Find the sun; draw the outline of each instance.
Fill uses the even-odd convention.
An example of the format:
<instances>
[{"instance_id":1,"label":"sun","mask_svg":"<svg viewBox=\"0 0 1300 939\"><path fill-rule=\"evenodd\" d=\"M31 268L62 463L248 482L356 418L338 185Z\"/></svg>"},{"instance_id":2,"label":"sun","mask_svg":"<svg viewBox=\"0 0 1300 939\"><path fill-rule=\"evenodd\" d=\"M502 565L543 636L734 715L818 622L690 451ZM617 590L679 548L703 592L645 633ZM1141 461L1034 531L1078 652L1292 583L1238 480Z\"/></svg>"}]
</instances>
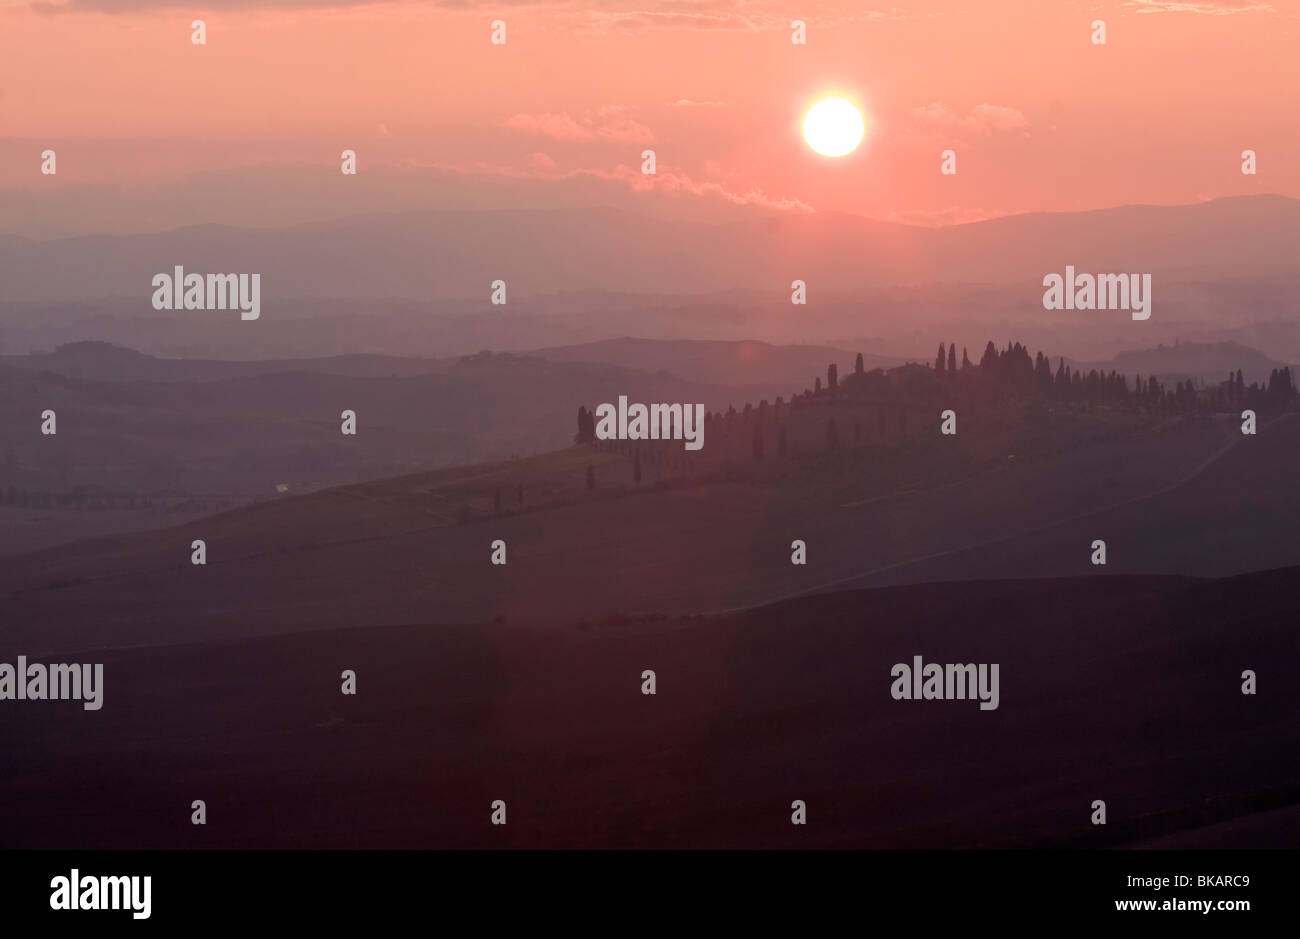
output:
<instances>
[{"instance_id":1,"label":"sun","mask_svg":"<svg viewBox=\"0 0 1300 939\"><path fill-rule=\"evenodd\" d=\"M817 101L808 111L803 122L803 135L810 148L819 154L828 157L842 157L854 151L863 139L865 127L862 115L854 105L843 98L833 97Z\"/></svg>"}]
</instances>

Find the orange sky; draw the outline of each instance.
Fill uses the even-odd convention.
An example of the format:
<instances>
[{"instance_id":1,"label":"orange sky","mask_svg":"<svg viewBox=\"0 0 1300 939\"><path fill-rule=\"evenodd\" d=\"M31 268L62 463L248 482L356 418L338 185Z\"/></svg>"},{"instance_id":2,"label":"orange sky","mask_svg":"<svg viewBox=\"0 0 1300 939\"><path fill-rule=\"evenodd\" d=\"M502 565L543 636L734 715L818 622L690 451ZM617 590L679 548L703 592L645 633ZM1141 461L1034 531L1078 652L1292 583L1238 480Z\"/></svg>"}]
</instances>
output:
<instances>
[{"instance_id":1,"label":"orange sky","mask_svg":"<svg viewBox=\"0 0 1300 939\"><path fill-rule=\"evenodd\" d=\"M642 148L657 150L660 174L649 187L708 202L722 200L847 212L932 224L1024 211L1092 208L1132 202L1180 203L1258 191L1300 196L1298 0L1132 0L1097 4L1016 0L926 0L895 8L819 0L804 11L759 0L607 0L601 3L377 3L324 9L297 1L226 0L209 9L168 5L169 0L0 0L0 191L92 185L140 186L202 172L272 165L337 171L339 150L357 149L362 175L453 168L486 190L498 179L561 187L574 178L604 180L619 188L648 187L637 171ZM799 120L812 100L834 92L861 103L869 121L866 145L841 161L817 157L799 139ZM39 176L39 151L58 150L58 178ZM1242 176L1239 153L1249 147L1259 153L1259 176ZM958 152L958 176L939 174L939 154L949 146ZM802 16L809 24L807 46L791 45L789 21ZM191 45L189 23L197 16L207 21L208 45ZM507 46L489 43L489 22L507 20ZM1107 20L1108 45L1090 43L1090 22Z\"/></svg>"}]
</instances>

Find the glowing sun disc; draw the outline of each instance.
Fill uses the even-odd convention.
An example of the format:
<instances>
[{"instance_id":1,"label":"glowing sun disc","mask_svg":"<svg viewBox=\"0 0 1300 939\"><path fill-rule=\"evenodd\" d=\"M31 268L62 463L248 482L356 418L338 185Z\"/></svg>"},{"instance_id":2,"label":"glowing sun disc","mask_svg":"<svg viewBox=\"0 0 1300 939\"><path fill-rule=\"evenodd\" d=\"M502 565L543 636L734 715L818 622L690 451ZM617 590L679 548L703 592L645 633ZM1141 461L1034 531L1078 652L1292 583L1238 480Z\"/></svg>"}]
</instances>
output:
<instances>
[{"instance_id":1,"label":"glowing sun disc","mask_svg":"<svg viewBox=\"0 0 1300 939\"><path fill-rule=\"evenodd\" d=\"M805 116L803 123L803 135L810 148L821 155L829 157L841 157L854 151L863 139L865 127L862 115L854 105L841 98L826 98L815 103Z\"/></svg>"}]
</instances>

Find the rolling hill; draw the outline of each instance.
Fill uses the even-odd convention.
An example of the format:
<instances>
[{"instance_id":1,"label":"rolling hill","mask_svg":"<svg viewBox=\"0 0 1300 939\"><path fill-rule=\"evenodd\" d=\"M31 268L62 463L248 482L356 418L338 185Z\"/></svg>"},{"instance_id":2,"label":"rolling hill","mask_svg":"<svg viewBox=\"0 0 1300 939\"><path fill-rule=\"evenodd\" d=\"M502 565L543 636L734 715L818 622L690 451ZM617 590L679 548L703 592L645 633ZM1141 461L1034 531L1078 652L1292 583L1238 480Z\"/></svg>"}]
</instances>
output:
<instances>
[{"instance_id":1,"label":"rolling hill","mask_svg":"<svg viewBox=\"0 0 1300 939\"><path fill-rule=\"evenodd\" d=\"M818 346L798 345L776 346L759 341L657 340L626 337L577 345L541 349L529 353L552 361L591 362L596 361L649 372L667 372L685 380L729 385L783 387L775 394L785 394L806 386L812 377L823 375L828 364L835 363L846 375L854 366L857 350ZM903 363L903 358L864 353L865 369L889 368Z\"/></svg>"},{"instance_id":2,"label":"rolling hill","mask_svg":"<svg viewBox=\"0 0 1300 939\"><path fill-rule=\"evenodd\" d=\"M1292 456L1300 447L1300 419L1284 417L1247 439L1226 416L1147 422L1121 432L1110 418L1061 421L1043 427L1014 424L988 436L875 451L877 463L844 464L840 471L787 486L665 476L649 465L644 486L633 485L630 457L578 447L523 460L421 473L274 501L148 533L131 534L11 557L0 572L0 613L11 625L12 639L34 650L195 640L372 623L574 620L620 613L706 612L755 605L806 592L855 586L872 576L910 583L980 576L1066 576L1096 573L1089 560L1093 538L1109 540L1109 572L1217 576L1300 563L1290 524L1300 497L1290 480ZM188 545L197 537L208 544L208 566L190 566ZM489 564L491 542L501 539L509 546L507 566ZM808 565L789 563L794 538L808 545ZM597 490L583 486L586 466L593 466ZM291 598L280 587L287 579L296 585Z\"/></svg>"}]
</instances>

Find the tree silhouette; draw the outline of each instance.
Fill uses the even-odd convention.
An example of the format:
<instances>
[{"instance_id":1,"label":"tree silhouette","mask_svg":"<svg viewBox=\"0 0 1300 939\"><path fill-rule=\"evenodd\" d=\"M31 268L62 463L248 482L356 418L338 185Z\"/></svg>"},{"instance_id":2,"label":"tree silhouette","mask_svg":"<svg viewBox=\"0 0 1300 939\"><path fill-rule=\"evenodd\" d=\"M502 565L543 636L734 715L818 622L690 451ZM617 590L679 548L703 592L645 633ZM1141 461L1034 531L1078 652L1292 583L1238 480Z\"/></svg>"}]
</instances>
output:
<instances>
[{"instance_id":1,"label":"tree silhouette","mask_svg":"<svg viewBox=\"0 0 1300 939\"><path fill-rule=\"evenodd\" d=\"M942 374L945 370L945 364L947 357L944 343L940 342L937 357L935 363L935 372Z\"/></svg>"},{"instance_id":2,"label":"tree silhouette","mask_svg":"<svg viewBox=\"0 0 1300 939\"><path fill-rule=\"evenodd\" d=\"M864 360L863 355L860 351L856 356L855 365L855 374L863 374L864 370Z\"/></svg>"},{"instance_id":3,"label":"tree silhouette","mask_svg":"<svg viewBox=\"0 0 1300 939\"><path fill-rule=\"evenodd\" d=\"M838 382L838 372L836 363L832 363L828 365L827 374L827 385L828 389L833 390L837 388Z\"/></svg>"},{"instance_id":4,"label":"tree silhouette","mask_svg":"<svg viewBox=\"0 0 1300 939\"><path fill-rule=\"evenodd\" d=\"M580 406L578 412L577 418L578 430L575 439L577 443L589 443L595 439L595 428L594 415L585 408L585 406Z\"/></svg>"},{"instance_id":5,"label":"tree silhouette","mask_svg":"<svg viewBox=\"0 0 1300 939\"><path fill-rule=\"evenodd\" d=\"M980 368L984 371L992 373L996 368L998 363L999 354L991 339L987 344L980 362Z\"/></svg>"},{"instance_id":6,"label":"tree silhouette","mask_svg":"<svg viewBox=\"0 0 1300 939\"><path fill-rule=\"evenodd\" d=\"M949 346L947 361L947 369L948 373L955 373L956 369L956 365L955 342Z\"/></svg>"}]
</instances>

